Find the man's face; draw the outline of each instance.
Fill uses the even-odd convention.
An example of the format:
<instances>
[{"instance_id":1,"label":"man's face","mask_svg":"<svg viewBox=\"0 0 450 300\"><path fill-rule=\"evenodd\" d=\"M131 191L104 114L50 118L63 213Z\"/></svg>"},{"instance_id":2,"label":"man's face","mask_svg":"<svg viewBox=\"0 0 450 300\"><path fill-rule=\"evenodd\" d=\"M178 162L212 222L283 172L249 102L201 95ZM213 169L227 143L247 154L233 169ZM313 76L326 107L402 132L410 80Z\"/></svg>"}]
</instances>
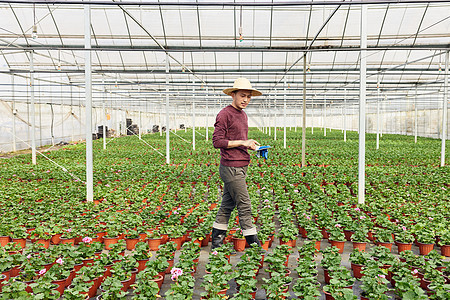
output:
<instances>
[{"instance_id":1,"label":"man's face","mask_svg":"<svg viewBox=\"0 0 450 300\"><path fill-rule=\"evenodd\" d=\"M250 101L251 100L252 92L248 90L238 90L230 94L233 100L232 105L232 106L240 110L242 110L246 108Z\"/></svg>"}]
</instances>

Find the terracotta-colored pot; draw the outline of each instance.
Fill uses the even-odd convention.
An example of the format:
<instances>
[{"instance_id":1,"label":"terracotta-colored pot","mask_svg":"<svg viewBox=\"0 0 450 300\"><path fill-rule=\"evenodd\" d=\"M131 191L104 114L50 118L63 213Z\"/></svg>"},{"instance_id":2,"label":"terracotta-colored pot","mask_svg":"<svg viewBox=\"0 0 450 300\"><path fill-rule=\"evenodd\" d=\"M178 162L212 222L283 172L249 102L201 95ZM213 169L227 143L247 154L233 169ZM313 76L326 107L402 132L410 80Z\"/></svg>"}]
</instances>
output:
<instances>
[{"instance_id":1,"label":"terracotta-colored pot","mask_svg":"<svg viewBox=\"0 0 450 300\"><path fill-rule=\"evenodd\" d=\"M110 245L118 243L119 239L118 237L108 238L109 237L105 237L103 238L103 242L105 246L106 251L111 249Z\"/></svg>"},{"instance_id":2,"label":"terracotta-colored pot","mask_svg":"<svg viewBox=\"0 0 450 300\"><path fill-rule=\"evenodd\" d=\"M234 248L237 252L241 252L245 250L245 246L246 240L245 238L235 238L234 241Z\"/></svg>"},{"instance_id":3,"label":"terracotta-colored pot","mask_svg":"<svg viewBox=\"0 0 450 300\"><path fill-rule=\"evenodd\" d=\"M135 249L136 244L139 242L139 238L135 238L131 239L125 239L126 241L126 246L127 250L131 251Z\"/></svg>"},{"instance_id":4,"label":"terracotta-colored pot","mask_svg":"<svg viewBox=\"0 0 450 300\"><path fill-rule=\"evenodd\" d=\"M345 230L344 228L343 232L344 231L345 238L347 241L351 241L352 236L354 233L354 231L349 230Z\"/></svg>"},{"instance_id":5,"label":"terracotta-colored pot","mask_svg":"<svg viewBox=\"0 0 450 300\"><path fill-rule=\"evenodd\" d=\"M0 246L5 247L10 241L10 237L8 236L0 236Z\"/></svg>"},{"instance_id":6,"label":"terracotta-colored pot","mask_svg":"<svg viewBox=\"0 0 450 300\"><path fill-rule=\"evenodd\" d=\"M412 243L404 243L396 241L395 242L396 246L397 244L398 249L398 253L400 253L404 251L411 250L412 248Z\"/></svg>"},{"instance_id":7,"label":"terracotta-colored pot","mask_svg":"<svg viewBox=\"0 0 450 300\"><path fill-rule=\"evenodd\" d=\"M365 242L353 242L353 249L358 249L360 251L365 251L367 243Z\"/></svg>"},{"instance_id":8,"label":"terracotta-colored pot","mask_svg":"<svg viewBox=\"0 0 450 300\"><path fill-rule=\"evenodd\" d=\"M450 245L445 245L441 246L441 255L448 257L450 256Z\"/></svg>"},{"instance_id":9,"label":"terracotta-colored pot","mask_svg":"<svg viewBox=\"0 0 450 300\"><path fill-rule=\"evenodd\" d=\"M45 247L44 248L48 249L50 245L50 238L48 239L38 239L34 242L37 244L41 244Z\"/></svg>"},{"instance_id":10,"label":"terracotta-colored pot","mask_svg":"<svg viewBox=\"0 0 450 300\"><path fill-rule=\"evenodd\" d=\"M330 240L329 243L330 241L331 246L334 246L338 248L339 249L339 253L343 253L345 244L345 241L334 241Z\"/></svg>"},{"instance_id":11,"label":"terracotta-colored pot","mask_svg":"<svg viewBox=\"0 0 450 300\"><path fill-rule=\"evenodd\" d=\"M170 272L174 264L174 259L169 260L167 261L169 264L168 268L166 269L165 274L170 274Z\"/></svg>"},{"instance_id":12,"label":"terracotta-colored pot","mask_svg":"<svg viewBox=\"0 0 450 300\"><path fill-rule=\"evenodd\" d=\"M26 239L24 238L12 238L12 241L13 243L19 245L23 250L26 246Z\"/></svg>"},{"instance_id":13,"label":"terracotta-colored pot","mask_svg":"<svg viewBox=\"0 0 450 300\"><path fill-rule=\"evenodd\" d=\"M149 238L148 241L149 246L151 251L157 251L159 246L162 244L162 238Z\"/></svg>"},{"instance_id":14,"label":"terracotta-colored pot","mask_svg":"<svg viewBox=\"0 0 450 300\"><path fill-rule=\"evenodd\" d=\"M419 242L417 242L419 247L419 251L421 255L426 255L434 249L434 244L426 244Z\"/></svg>"},{"instance_id":15,"label":"terracotta-colored pot","mask_svg":"<svg viewBox=\"0 0 450 300\"><path fill-rule=\"evenodd\" d=\"M392 246L393 244L391 243L379 242L375 243L379 246L382 246L387 248L388 249L390 250L388 251L392 251Z\"/></svg>"},{"instance_id":16,"label":"terracotta-colored pot","mask_svg":"<svg viewBox=\"0 0 450 300\"><path fill-rule=\"evenodd\" d=\"M75 245L75 238L60 238L60 242L63 244L69 244L73 246Z\"/></svg>"},{"instance_id":17,"label":"terracotta-colored pot","mask_svg":"<svg viewBox=\"0 0 450 300\"><path fill-rule=\"evenodd\" d=\"M137 260L138 264L138 267L137 268L139 272L145 269L146 267L146 263L150 260L148 259L144 259L142 260Z\"/></svg>"},{"instance_id":18,"label":"terracotta-colored pot","mask_svg":"<svg viewBox=\"0 0 450 300\"><path fill-rule=\"evenodd\" d=\"M353 272L354 277L358 279L362 278L363 276L363 274L361 272L363 265L362 265L351 263L351 267Z\"/></svg>"},{"instance_id":19,"label":"terracotta-colored pot","mask_svg":"<svg viewBox=\"0 0 450 300\"><path fill-rule=\"evenodd\" d=\"M156 277L150 281L155 281L158 285L159 289L161 289L164 279L164 276L163 276L159 274Z\"/></svg>"},{"instance_id":20,"label":"terracotta-colored pot","mask_svg":"<svg viewBox=\"0 0 450 300\"><path fill-rule=\"evenodd\" d=\"M179 250L181 249L182 243L182 237L178 237L176 238L169 238L169 241L171 241L175 243L177 248L175 249Z\"/></svg>"}]
</instances>

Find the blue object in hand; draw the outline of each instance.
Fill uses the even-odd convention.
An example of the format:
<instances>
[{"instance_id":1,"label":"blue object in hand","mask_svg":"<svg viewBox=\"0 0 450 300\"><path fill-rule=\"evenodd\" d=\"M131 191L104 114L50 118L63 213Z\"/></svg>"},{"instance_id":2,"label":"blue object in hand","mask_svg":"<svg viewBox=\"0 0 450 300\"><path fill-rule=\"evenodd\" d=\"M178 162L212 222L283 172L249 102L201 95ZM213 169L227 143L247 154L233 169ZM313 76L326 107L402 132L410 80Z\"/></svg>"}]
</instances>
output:
<instances>
[{"instance_id":1,"label":"blue object in hand","mask_svg":"<svg viewBox=\"0 0 450 300\"><path fill-rule=\"evenodd\" d=\"M261 146L256 149L257 154L256 152L257 157L261 157L265 159L269 158L268 157L268 149L272 147L270 146Z\"/></svg>"}]
</instances>

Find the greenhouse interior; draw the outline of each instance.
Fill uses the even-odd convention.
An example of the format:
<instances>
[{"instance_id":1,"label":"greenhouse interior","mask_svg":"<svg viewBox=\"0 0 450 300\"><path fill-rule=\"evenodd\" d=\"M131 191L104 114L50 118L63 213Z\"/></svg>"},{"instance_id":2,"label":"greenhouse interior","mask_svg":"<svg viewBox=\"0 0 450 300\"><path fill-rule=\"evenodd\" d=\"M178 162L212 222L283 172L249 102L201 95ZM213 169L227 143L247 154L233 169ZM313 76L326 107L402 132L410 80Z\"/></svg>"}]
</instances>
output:
<instances>
[{"instance_id":1,"label":"greenhouse interior","mask_svg":"<svg viewBox=\"0 0 450 300\"><path fill-rule=\"evenodd\" d=\"M450 2L442 0L283 0L231 0L225 1L195 0L0 0L0 213L0 299L396 299L450 299L450 220L449 121ZM233 135L234 126L223 129L223 113L237 113L225 123L245 126L244 135ZM229 164L231 154L245 155L245 166ZM249 95L244 107L236 108L239 90ZM233 179L225 179L224 169L234 172Z\"/></svg>"}]
</instances>

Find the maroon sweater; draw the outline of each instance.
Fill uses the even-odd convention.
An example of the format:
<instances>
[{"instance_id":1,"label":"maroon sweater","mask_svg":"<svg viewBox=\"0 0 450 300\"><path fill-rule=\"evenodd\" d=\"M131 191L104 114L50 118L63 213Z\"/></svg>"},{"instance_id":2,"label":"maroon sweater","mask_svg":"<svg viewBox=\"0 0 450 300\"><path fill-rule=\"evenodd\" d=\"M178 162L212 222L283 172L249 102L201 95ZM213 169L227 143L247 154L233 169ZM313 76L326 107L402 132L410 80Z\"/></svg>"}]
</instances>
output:
<instances>
[{"instance_id":1,"label":"maroon sweater","mask_svg":"<svg viewBox=\"0 0 450 300\"><path fill-rule=\"evenodd\" d=\"M245 112L237 109L230 105L220 111L217 116L214 126L215 128L212 139L214 148L220 148L221 159L220 163L225 166L234 167L240 167L247 166L250 161L250 156L247 151L246 147L242 146L228 149L228 142L235 140L248 140L248 119Z\"/></svg>"}]
</instances>

